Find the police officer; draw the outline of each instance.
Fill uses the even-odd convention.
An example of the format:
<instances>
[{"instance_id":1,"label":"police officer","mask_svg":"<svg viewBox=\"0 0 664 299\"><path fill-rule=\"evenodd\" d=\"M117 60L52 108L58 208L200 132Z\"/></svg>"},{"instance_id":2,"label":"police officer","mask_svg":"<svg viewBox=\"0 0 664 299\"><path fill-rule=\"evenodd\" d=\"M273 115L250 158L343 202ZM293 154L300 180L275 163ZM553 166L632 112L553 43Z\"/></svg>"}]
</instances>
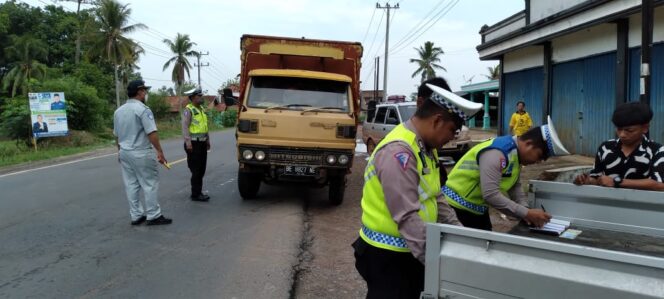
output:
<instances>
[{"instance_id":1,"label":"police officer","mask_svg":"<svg viewBox=\"0 0 664 299\"><path fill-rule=\"evenodd\" d=\"M569 154L559 139L550 117L548 117L548 124L530 129L521 136L503 136L483 142L470 149L457 163L450 173L443 192L448 203L455 209L458 219L464 226L486 230L492 230L488 209L489 205L505 214L519 218L531 225L539 227L545 225L552 217L542 209L529 208L527 198L520 182L521 165L527 165L545 160L551 156L565 155Z\"/></svg>"},{"instance_id":2,"label":"police officer","mask_svg":"<svg viewBox=\"0 0 664 299\"><path fill-rule=\"evenodd\" d=\"M210 198L209 195L202 193L203 178L206 170L207 158L207 151L211 148L210 143L207 117L203 105L203 93L200 87L187 92L190 101L183 113L182 122L182 131L184 138L184 146L187 157L188 166L191 172L191 200L207 202Z\"/></svg>"},{"instance_id":3,"label":"police officer","mask_svg":"<svg viewBox=\"0 0 664 299\"><path fill-rule=\"evenodd\" d=\"M365 181L361 203L362 209L362 225L359 232L360 236L353 244L355 250L356 268L367 283L368 289L367 298L418 298L424 286L425 223L439 222L460 225L453 211L441 197L441 184L439 176L437 149L454 138L456 131L460 129L463 122L477 113L483 105L468 101L436 85L423 83L429 95L410 120L397 126L379 143L370 158L364 174Z\"/></svg>"},{"instance_id":4,"label":"police officer","mask_svg":"<svg viewBox=\"0 0 664 299\"><path fill-rule=\"evenodd\" d=\"M151 86L146 86L144 80L134 80L129 83L127 89L129 100L114 112L113 131L119 151L119 161L122 167L123 178L130 209L131 225L140 225L147 220L147 225L160 225L169 224L173 221L163 216L157 199L159 182L158 171L158 163L167 163L160 144L154 117L151 111L145 104L148 99L148 91ZM139 199L140 190L144 192L145 210Z\"/></svg>"}]
</instances>

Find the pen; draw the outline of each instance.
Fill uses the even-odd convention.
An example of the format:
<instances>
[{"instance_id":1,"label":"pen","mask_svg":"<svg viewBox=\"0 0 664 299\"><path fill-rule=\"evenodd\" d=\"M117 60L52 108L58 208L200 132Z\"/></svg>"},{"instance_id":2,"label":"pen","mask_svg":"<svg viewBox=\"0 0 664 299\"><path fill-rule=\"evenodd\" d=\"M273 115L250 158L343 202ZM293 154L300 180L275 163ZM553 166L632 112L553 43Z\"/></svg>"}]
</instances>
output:
<instances>
[{"instance_id":1,"label":"pen","mask_svg":"<svg viewBox=\"0 0 664 299\"><path fill-rule=\"evenodd\" d=\"M544 207L542 203L541 206L541 207L544 212L546 212L546 211Z\"/></svg>"}]
</instances>

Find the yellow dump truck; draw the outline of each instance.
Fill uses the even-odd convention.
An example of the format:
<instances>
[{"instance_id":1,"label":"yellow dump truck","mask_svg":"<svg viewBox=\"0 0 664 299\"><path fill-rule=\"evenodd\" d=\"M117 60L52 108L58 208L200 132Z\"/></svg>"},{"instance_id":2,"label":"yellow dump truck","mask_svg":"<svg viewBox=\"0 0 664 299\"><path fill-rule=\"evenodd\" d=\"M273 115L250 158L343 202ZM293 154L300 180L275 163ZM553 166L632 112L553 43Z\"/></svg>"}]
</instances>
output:
<instances>
[{"instance_id":1,"label":"yellow dump truck","mask_svg":"<svg viewBox=\"0 0 664 299\"><path fill-rule=\"evenodd\" d=\"M347 176L351 168L356 146L356 137L359 112L359 79L362 50L360 43L249 35L241 37L241 53L240 104L237 127L238 185L241 196L245 199L256 197L261 184L294 184L298 186L329 187L329 202L334 205L342 204Z\"/></svg>"}]
</instances>

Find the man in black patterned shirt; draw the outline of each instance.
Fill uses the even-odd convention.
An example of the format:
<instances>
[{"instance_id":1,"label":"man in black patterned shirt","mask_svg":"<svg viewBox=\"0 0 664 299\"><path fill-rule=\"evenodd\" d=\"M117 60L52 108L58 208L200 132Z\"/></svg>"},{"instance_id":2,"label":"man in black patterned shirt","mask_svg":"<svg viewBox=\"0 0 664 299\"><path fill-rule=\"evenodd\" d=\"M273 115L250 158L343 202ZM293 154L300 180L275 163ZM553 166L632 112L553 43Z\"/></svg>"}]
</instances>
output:
<instances>
[{"instance_id":1,"label":"man in black patterned shirt","mask_svg":"<svg viewBox=\"0 0 664 299\"><path fill-rule=\"evenodd\" d=\"M594 167L589 174L583 174L576 177L574 183L580 185L596 185L608 187L637 189L657 191L664 191L664 146L648 139L646 135L649 130L649 124L653 116L653 112L647 104L633 102L619 105L613 113L612 121L616 127L617 138L606 141L600 145L596 157Z\"/></svg>"}]
</instances>

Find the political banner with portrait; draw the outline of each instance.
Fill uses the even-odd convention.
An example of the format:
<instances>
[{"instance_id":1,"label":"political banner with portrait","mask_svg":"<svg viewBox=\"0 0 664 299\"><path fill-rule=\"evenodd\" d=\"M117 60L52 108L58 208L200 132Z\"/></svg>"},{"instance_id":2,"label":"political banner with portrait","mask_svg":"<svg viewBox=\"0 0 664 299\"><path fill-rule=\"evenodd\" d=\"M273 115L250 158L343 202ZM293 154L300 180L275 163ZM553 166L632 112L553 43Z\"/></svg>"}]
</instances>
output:
<instances>
[{"instance_id":1,"label":"political banner with portrait","mask_svg":"<svg viewBox=\"0 0 664 299\"><path fill-rule=\"evenodd\" d=\"M68 133L68 127L66 111L66 105L65 94L62 92L43 92L39 93L29 93L28 95L30 106L33 137L38 138L60 136L66 136Z\"/></svg>"}]
</instances>

